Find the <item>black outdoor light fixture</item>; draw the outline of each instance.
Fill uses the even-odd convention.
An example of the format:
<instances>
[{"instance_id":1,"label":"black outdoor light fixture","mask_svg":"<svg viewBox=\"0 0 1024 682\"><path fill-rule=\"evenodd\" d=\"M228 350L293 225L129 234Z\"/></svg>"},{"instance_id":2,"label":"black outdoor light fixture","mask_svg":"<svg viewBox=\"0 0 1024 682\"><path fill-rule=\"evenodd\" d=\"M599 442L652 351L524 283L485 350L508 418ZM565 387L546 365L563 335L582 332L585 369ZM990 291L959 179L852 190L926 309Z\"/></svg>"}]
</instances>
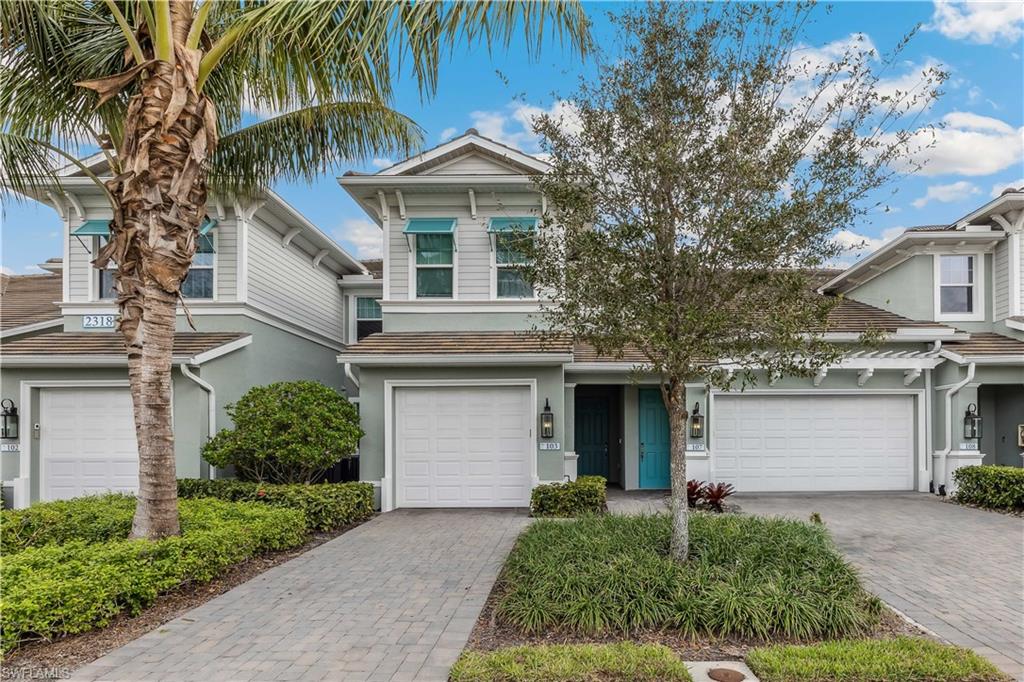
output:
<instances>
[{"instance_id":1,"label":"black outdoor light fixture","mask_svg":"<svg viewBox=\"0 0 1024 682\"><path fill-rule=\"evenodd\" d=\"M704 434L704 416L700 414L699 403L696 402L691 416L690 433L690 438L697 439L703 438Z\"/></svg>"},{"instance_id":2,"label":"black outdoor light fixture","mask_svg":"<svg viewBox=\"0 0 1024 682\"><path fill-rule=\"evenodd\" d=\"M554 416L549 403L549 401L546 397L544 408L541 414L541 437L546 439L553 438L554 434Z\"/></svg>"},{"instance_id":3,"label":"black outdoor light fixture","mask_svg":"<svg viewBox=\"0 0 1024 682\"><path fill-rule=\"evenodd\" d=\"M982 418L977 412L977 408L975 404L971 402L966 409L964 417L964 439L969 440L973 439L980 440L982 436Z\"/></svg>"},{"instance_id":4,"label":"black outdoor light fixture","mask_svg":"<svg viewBox=\"0 0 1024 682\"><path fill-rule=\"evenodd\" d=\"M12 399L3 399L0 403L0 416L2 416L2 432L0 432L0 438L9 439L14 439L18 438L18 426L19 418L17 409Z\"/></svg>"}]
</instances>

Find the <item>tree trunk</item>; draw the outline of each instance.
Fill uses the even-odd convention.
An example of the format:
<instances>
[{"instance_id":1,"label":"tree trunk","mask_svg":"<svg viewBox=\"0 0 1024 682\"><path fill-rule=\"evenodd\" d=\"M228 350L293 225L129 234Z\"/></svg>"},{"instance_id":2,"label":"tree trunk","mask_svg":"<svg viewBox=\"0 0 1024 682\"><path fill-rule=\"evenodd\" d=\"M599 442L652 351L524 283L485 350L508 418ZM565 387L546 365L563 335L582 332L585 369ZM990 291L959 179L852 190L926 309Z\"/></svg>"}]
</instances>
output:
<instances>
[{"instance_id":1,"label":"tree trunk","mask_svg":"<svg viewBox=\"0 0 1024 682\"><path fill-rule=\"evenodd\" d=\"M668 413L670 436L670 463L672 528L671 547L670 551L672 558L678 562L688 561L689 551L689 542L686 458L688 413L687 409L685 382L672 380L667 388L663 387L662 391Z\"/></svg>"},{"instance_id":2,"label":"tree trunk","mask_svg":"<svg viewBox=\"0 0 1024 682\"><path fill-rule=\"evenodd\" d=\"M126 344L139 454L139 491L131 536L154 539L179 534L171 395L172 350L179 290L196 251L199 226L206 214L206 161L217 143L216 117L212 103L196 90L199 54L182 46L192 18L192 3L188 0L174 0L171 4L175 41L175 63L156 61L147 64L139 93L130 100L126 116L124 137L117 161L121 171L107 184L117 204L108 243L93 263L102 268L110 258L117 263L116 280L120 317L118 325Z\"/></svg>"}]
</instances>

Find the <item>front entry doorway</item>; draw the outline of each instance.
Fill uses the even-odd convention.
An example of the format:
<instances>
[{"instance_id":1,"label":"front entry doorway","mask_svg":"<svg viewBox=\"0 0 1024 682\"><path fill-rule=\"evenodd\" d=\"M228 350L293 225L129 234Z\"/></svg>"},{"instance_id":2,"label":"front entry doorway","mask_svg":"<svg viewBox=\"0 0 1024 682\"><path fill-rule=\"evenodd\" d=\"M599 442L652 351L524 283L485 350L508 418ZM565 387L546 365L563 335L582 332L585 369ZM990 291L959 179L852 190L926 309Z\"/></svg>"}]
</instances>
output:
<instances>
[{"instance_id":1,"label":"front entry doorway","mask_svg":"<svg viewBox=\"0 0 1024 682\"><path fill-rule=\"evenodd\" d=\"M574 428L575 451L578 456L577 467L578 475L595 475L605 477L611 484L621 484L621 456L622 448L621 425L621 386L577 386L575 395Z\"/></svg>"},{"instance_id":2,"label":"front entry doorway","mask_svg":"<svg viewBox=\"0 0 1024 682\"><path fill-rule=\"evenodd\" d=\"M671 487L670 476L670 450L669 423L660 388L640 388L639 393L639 487L651 489L667 489Z\"/></svg>"}]
</instances>

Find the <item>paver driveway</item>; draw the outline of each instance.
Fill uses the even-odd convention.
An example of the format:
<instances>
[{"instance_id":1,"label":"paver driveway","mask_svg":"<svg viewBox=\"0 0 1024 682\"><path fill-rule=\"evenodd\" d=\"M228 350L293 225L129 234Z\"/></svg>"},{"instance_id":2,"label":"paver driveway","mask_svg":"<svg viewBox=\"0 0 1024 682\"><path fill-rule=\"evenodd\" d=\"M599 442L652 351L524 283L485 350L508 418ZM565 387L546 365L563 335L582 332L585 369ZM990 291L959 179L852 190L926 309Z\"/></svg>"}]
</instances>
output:
<instances>
[{"instance_id":1,"label":"paver driveway","mask_svg":"<svg viewBox=\"0 0 1024 682\"><path fill-rule=\"evenodd\" d=\"M819 512L843 553L859 568L869 590L946 641L976 650L1017 679L1024 679L1024 523L1022 519L946 503L931 495L919 493L832 494L812 495L737 495L736 499L745 512L796 517L806 521L812 512Z\"/></svg>"},{"instance_id":2,"label":"paver driveway","mask_svg":"<svg viewBox=\"0 0 1024 682\"><path fill-rule=\"evenodd\" d=\"M387 513L220 596L75 672L74 680L193 680L199 682L226 682L232 680L447 680L448 671L464 646L500 568L519 532L529 521L525 510L406 510Z\"/></svg>"}]
</instances>

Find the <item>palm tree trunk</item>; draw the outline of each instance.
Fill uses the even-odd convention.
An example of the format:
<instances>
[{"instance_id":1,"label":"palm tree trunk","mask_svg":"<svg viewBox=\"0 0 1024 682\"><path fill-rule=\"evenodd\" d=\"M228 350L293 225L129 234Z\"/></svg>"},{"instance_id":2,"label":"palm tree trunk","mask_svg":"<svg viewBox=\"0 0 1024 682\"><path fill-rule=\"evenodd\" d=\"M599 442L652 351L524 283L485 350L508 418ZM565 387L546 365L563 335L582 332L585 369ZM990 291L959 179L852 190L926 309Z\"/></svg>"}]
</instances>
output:
<instances>
[{"instance_id":1,"label":"palm tree trunk","mask_svg":"<svg viewBox=\"0 0 1024 682\"><path fill-rule=\"evenodd\" d=\"M685 381L670 381L669 386L663 389L669 419L670 441L670 471L671 493L672 531L670 553L672 558L679 562L687 562L689 554L689 544L686 459L688 413L687 408Z\"/></svg>"},{"instance_id":2,"label":"palm tree trunk","mask_svg":"<svg viewBox=\"0 0 1024 682\"><path fill-rule=\"evenodd\" d=\"M175 39L175 64L157 60L147 65L140 93L132 98L127 111L124 140L118 154L119 173L107 184L118 205L111 226L111 240L95 261L99 268L111 257L118 265L116 277L120 315L119 327L127 348L140 464L138 498L131 536L157 538L179 534L171 395L172 354L178 292L197 248L198 228L206 213L206 161L217 143L216 118L212 103L196 90L199 54L183 47L193 5L187 0L175 0L171 5Z\"/></svg>"}]
</instances>

